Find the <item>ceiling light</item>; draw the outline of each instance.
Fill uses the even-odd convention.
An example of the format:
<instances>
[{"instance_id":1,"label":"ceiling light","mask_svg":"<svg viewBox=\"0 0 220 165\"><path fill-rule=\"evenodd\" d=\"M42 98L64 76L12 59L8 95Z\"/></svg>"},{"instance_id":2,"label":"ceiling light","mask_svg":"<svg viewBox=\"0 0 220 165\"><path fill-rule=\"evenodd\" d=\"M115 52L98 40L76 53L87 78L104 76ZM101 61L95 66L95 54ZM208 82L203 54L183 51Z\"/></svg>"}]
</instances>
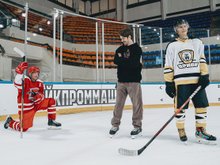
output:
<instances>
[{"instance_id":1,"label":"ceiling light","mask_svg":"<svg viewBox=\"0 0 220 165\"><path fill-rule=\"evenodd\" d=\"M18 20L14 18L11 19L11 20L13 23L18 22Z\"/></svg>"},{"instance_id":2,"label":"ceiling light","mask_svg":"<svg viewBox=\"0 0 220 165\"><path fill-rule=\"evenodd\" d=\"M22 13L22 17L26 17L26 13Z\"/></svg>"}]
</instances>

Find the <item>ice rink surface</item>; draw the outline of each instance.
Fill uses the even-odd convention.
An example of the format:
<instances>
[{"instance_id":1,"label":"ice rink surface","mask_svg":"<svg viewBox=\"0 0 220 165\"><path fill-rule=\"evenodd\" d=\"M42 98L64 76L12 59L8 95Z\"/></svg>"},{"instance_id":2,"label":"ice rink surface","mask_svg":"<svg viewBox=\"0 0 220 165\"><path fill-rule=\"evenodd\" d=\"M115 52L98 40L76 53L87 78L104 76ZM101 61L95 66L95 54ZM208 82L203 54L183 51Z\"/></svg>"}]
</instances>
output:
<instances>
[{"instance_id":1,"label":"ice rink surface","mask_svg":"<svg viewBox=\"0 0 220 165\"><path fill-rule=\"evenodd\" d=\"M169 108L159 109L144 109L143 131L143 135L135 139L131 139L129 134L133 128L131 122L131 111L124 111L121 125L118 134L111 139L108 134L111 127L110 123L112 116L112 111L92 112L58 116L57 121L62 122L62 130L47 130L47 117L41 117L35 118L34 127L27 132L23 134L23 139L20 139L20 133L10 130L4 130L2 121L0 124L0 161L1 165L208 165L220 165L220 144L214 145L207 145L195 143L195 131L194 110L191 108L187 110L186 117L186 132L189 140L187 145L182 144L179 140L174 120L170 123L160 135L151 143L141 155L133 157L123 156L118 153L118 148L122 147L129 149L138 149L145 145L149 140L173 114L173 110ZM220 107L209 107L208 114L207 131L217 137L219 142L220 136Z\"/></svg>"}]
</instances>

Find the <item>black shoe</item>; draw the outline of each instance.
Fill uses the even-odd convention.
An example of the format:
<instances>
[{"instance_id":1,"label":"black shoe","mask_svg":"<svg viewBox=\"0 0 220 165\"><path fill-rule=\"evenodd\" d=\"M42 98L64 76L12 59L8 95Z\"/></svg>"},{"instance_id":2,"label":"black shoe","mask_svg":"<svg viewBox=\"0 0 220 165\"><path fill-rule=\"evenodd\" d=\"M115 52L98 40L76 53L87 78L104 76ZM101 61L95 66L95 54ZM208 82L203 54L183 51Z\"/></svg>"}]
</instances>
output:
<instances>
[{"instance_id":1,"label":"black shoe","mask_svg":"<svg viewBox=\"0 0 220 165\"><path fill-rule=\"evenodd\" d=\"M56 120L49 119L48 122L48 126L57 127L61 127L61 123L54 121Z\"/></svg>"},{"instance_id":2,"label":"black shoe","mask_svg":"<svg viewBox=\"0 0 220 165\"><path fill-rule=\"evenodd\" d=\"M8 116L5 121L4 126L5 129L8 129L10 122L13 120L11 116Z\"/></svg>"},{"instance_id":3,"label":"black shoe","mask_svg":"<svg viewBox=\"0 0 220 165\"><path fill-rule=\"evenodd\" d=\"M213 143L214 145L217 139L215 136L208 134L204 128L202 127L198 127L196 128L196 132L195 134L198 142L204 143L208 143L206 144L211 143L209 144Z\"/></svg>"},{"instance_id":4,"label":"black shoe","mask_svg":"<svg viewBox=\"0 0 220 165\"><path fill-rule=\"evenodd\" d=\"M135 128L131 131L131 133L130 134L132 139L136 138L137 135L141 135L142 129L139 127Z\"/></svg>"},{"instance_id":5,"label":"black shoe","mask_svg":"<svg viewBox=\"0 0 220 165\"><path fill-rule=\"evenodd\" d=\"M109 133L111 138L112 137L113 137L119 129L119 127L115 127L114 126L110 129Z\"/></svg>"},{"instance_id":6,"label":"black shoe","mask_svg":"<svg viewBox=\"0 0 220 165\"><path fill-rule=\"evenodd\" d=\"M179 137L182 142L186 142L188 139L186 135L185 130L183 127L182 129L178 129Z\"/></svg>"}]
</instances>

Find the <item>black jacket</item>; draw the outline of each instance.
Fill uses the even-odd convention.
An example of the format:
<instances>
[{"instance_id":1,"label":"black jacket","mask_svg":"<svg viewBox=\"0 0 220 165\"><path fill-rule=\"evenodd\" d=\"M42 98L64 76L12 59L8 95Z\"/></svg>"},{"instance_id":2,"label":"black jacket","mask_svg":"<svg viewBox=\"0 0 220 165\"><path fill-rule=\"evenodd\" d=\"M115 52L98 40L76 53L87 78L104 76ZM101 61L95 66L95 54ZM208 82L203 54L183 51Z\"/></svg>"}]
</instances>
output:
<instances>
[{"instance_id":1,"label":"black jacket","mask_svg":"<svg viewBox=\"0 0 220 165\"><path fill-rule=\"evenodd\" d=\"M114 62L117 66L117 70L118 82L140 82L142 78L141 73L142 68L142 64L140 63L140 59L142 54L142 50L137 43L134 43L134 44L127 46L125 46L123 45L118 48L115 53ZM121 55L121 57L118 56Z\"/></svg>"}]
</instances>

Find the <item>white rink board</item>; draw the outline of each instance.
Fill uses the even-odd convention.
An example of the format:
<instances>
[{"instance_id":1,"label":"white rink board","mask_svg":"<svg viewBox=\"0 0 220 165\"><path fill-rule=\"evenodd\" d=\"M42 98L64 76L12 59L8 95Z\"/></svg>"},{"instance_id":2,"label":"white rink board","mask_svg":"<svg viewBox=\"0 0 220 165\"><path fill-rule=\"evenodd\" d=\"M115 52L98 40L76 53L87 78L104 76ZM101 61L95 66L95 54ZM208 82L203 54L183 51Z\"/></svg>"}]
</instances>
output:
<instances>
[{"instance_id":1,"label":"white rink board","mask_svg":"<svg viewBox=\"0 0 220 165\"><path fill-rule=\"evenodd\" d=\"M100 106L113 106L115 103L116 95L115 84L113 83L98 84L94 83L51 83L45 83L45 97L51 97L55 98L57 102L57 106L59 109L64 108L74 108ZM172 104L173 100L168 97L165 92L165 85L162 83L150 83L146 84L142 84L142 89L143 101L144 105L151 105ZM0 107L1 105L0 115L13 114L17 114L17 105L16 101L17 95L17 90L12 83L0 83ZM207 91L208 97L210 103L220 103L220 83L213 83L207 87ZM125 105L131 105L130 97L128 97Z\"/></svg>"}]
</instances>

